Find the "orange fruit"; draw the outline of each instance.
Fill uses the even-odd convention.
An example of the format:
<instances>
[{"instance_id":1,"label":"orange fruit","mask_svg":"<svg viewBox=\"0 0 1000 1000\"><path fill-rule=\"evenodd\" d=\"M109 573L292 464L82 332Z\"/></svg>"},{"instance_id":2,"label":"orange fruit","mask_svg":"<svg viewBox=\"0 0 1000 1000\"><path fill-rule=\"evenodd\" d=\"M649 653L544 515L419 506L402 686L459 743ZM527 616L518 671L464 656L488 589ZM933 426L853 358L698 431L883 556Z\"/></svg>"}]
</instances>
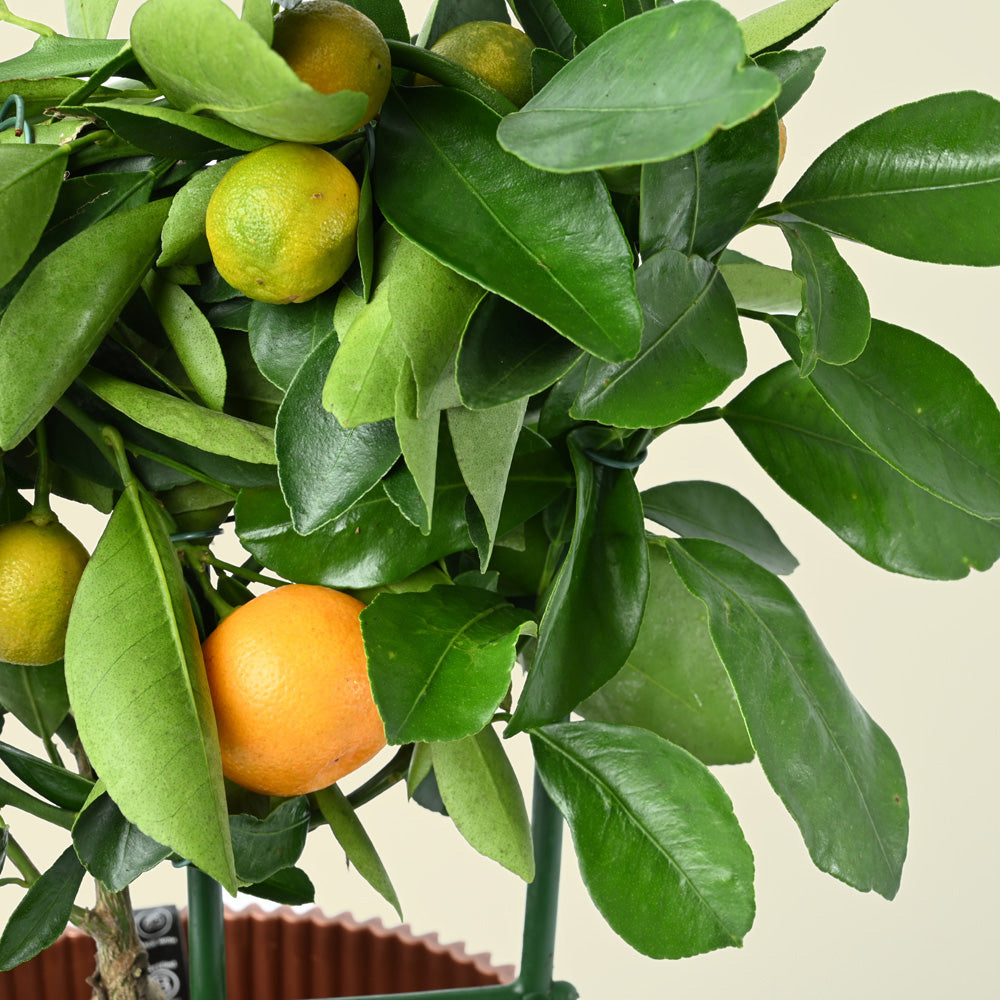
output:
<instances>
[{"instance_id":1,"label":"orange fruit","mask_svg":"<svg viewBox=\"0 0 1000 1000\"><path fill-rule=\"evenodd\" d=\"M463 23L445 33L431 46L430 51L463 66L505 96L517 107L523 106L532 96L531 75L531 54L535 45L525 33L512 25L502 22L483 20ZM426 85L434 82L425 76L417 75L415 85Z\"/></svg>"},{"instance_id":2,"label":"orange fruit","mask_svg":"<svg viewBox=\"0 0 1000 1000\"><path fill-rule=\"evenodd\" d=\"M391 80L391 59L385 40L375 23L358 10L338 0L308 0L278 14L274 22L273 49L281 55L301 80L319 92L329 94L344 90L367 94L369 99L365 114L349 131L359 128L373 118L385 100Z\"/></svg>"},{"instance_id":3,"label":"orange fruit","mask_svg":"<svg viewBox=\"0 0 1000 1000\"><path fill-rule=\"evenodd\" d=\"M228 170L211 195L206 213L206 233L214 262L224 280L250 298L273 303L305 302L336 284L355 259L360 191L352 172L330 153L310 144L279 142L245 156Z\"/></svg>"},{"instance_id":4,"label":"orange fruit","mask_svg":"<svg viewBox=\"0 0 1000 1000\"><path fill-rule=\"evenodd\" d=\"M225 776L253 792L277 796L293 796L325 788L368 761L386 744L384 729L371 694L359 619L363 604L354 597L326 587L292 583L256 597L224 619L203 643L206 670L216 717Z\"/></svg>"},{"instance_id":5,"label":"orange fruit","mask_svg":"<svg viewBox=\"0 0 1000 1000\"><path fill-rule=\"evenodd\" d=\"M30 515L23 520L0 525L0 661L29 665L46 665L62 658L69 615L75 593L89 556L83 544L52 515Z\"/></svg>"}]
</instances>

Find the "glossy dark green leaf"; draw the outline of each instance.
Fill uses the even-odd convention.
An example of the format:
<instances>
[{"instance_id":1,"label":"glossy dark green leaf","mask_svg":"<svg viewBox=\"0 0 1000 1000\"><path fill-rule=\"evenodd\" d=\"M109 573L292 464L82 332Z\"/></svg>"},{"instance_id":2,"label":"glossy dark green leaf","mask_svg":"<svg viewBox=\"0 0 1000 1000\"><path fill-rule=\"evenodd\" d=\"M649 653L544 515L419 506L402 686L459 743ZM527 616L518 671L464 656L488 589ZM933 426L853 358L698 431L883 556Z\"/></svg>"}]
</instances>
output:
<instances>
[{"instance_id":1,"label":"glossy dark green leaf","mask_svg":"<svg viewBox=\"0 0 1000 1000\"><path fill-rule=\"evenodd\" d=\"M565 59L571 58L574 53L574 32L566 22L559 9L555 0L514 0L510 5L523 29L537 45L557 53Z\"/></svg>"},{"instance_id":2,"label":"glossy dark green leaf","mask_svg":"<svg viewBox=\"0 0 1000 1000\"><path fill-rule=\"evenodd\" d=\"M240 887L241 893L255 896L288 906L309 904L315 902L315 887L307 874L299 868L291 867L279 871L262 882Z\"/></svg>"},{"instance_id":3,"label":"glossy dark green leaf","mask_svg":"<svg viewBox=\"0 0 1000 1000\"><path fill-rule=\"evenodd\" d=\"M384 37L405 41L409 41L411 36L407 24L406 15L400 0L357 0L353 5L372 20L378 27Z\"/></svg>"},{"instance_id":4,"label":"glossy dark green leaf","mask_svg":"<svg viewBox=\"0 0 1000 1000\"><path fill-rule=\"evenodd\" d=\"M23 79L41 80L52 77L72 77L89 75L118 54L128 42L121 39L95 39L70 37L62 35L37 38L29 51L0 63L0 80Z\"/></svg>"},{"instance_id":5,"label":"glossy dark green leaf","mask_svg":"<svg viewBox=\"0 0 1000 1000\"><path fill-rule=\"evenodd\" d=\"M705 0L692 0L644 12L607 31L556 74L521 110L506 116L496 132L501 145L527 162L546 170L568 172L665 160L697 148L719 128L729 128L755 115L774 100L780 88L775 76L755 66L744 67L745 47L735 18L720 6Z\"/></svg>"},{"instance_id":6,"label":"glossy dark green leaf","mask_svg":"<svg viewBox=\"0 0 1000 1000\"><path fill-rule=\"evenodd\" d=\"M505 299L491 294L481 301L464 331L456 365L456 375L463 404L472 409L484 409L541 392L564 374L581 353L580 349L557 333L553 328Z\"/></svg>"},{"instance_id":7,"label":"glossy dark green leaf","mask_svg":"<svg viewBox=\"0 0 1000 1000\"><path fill-rule=\"evenodd\" d=\"M89 367L80 377L80 382L103 401L144 427L204 451L236 459L243 462L261 464L275 464L273 433L270 428L195 404L175 396L126 381Z\"/></svg>"},{"instance_id":8,"label":"glossy dark green leaf","mask_svg":"<svg viewBox=\"0 0 1000 1000\"><path fill-rule=\"evenodd\" d=\"M387 872L371 840L347 798L336 784L315 793L314 798L334 836L344 851L348 861L358 872L395 910L402 919L402 913L398 897Z\"/></svg>"},{"instance_id":9,"label":"glossy dark green leaf","mask_svg":"<svg viewBox=\"0 0 1000 1000\"><path fill-rule=\"evenodd\" d=\"M14 910L0 937L0 969L8 970L32 958L53 943L63 932L69 922L75 898L85 873L71 845L57 858L55 862L31 887Z\"/></svg>"},{"instance_id":10,"label":"glossy dark green leaf","mask_svg":"<svg viewBox=\"0 0 1000 1000\"><path fill-rule=\"evenodd\" d=\"M118 99L87 105L87 110L104 121L123 139L157 156L182 157L197 161L202 161L221 154L231 155L231 150L253 151L271 143L270 139L216 118L193 114L160 105L141 104L127 99Z\"/></svg>"},{"instance_id":11,"label":"glossy dark green leaf","mask_svg":"<svg viewBox=\"0 0 1000 1000\"><path fill-rule=\"evenodd\" d=\"M35 791L58 806L75 812L81 808L86 800L93 783L87 779L66 768L36 757L10 744L0 742L0 759L18 778Z\"/></svg>"},{"instance_id":12,"label":"glossy dark green leaf","mask_svg":"<svg viewBox=\"0 0 1000 1000\"><path fill-rule=\"evenodd\" d=\"M644 614L636 644L623 669L576 709L586 720L642 727L687 750L704 763L709 765L739 763L753 759L754 752L728 676L718 657L710 635L703 603L689 593L676 573L663 546L652 540L648 546L650 581Z\"/></svg>"},{"instance_id":13,"label":"glossy dark green leaf","mask_svg":"<svg viewBox=\"0 0 1000 1000\"><path fill-rule=\"evenodd\" d=\"M62 660L49 665L37 667L0 663L0 704L32 732L39 736L51 737L64 719L69 709L69 704Z\"/></svg>"},{"instance_id":14,"label":"glossy dark green leaf","mask_svg":"<svg viewBox=\"0 0 1000 1000\"><path fill-rule=\"evenodd\" d=\"M687 752L643 729L584 722L549 725L531 733L537 768L545 788L567 820L583 879L589 894L611 927L639 952L655 958L682 958L722 947L739 946L754 919L753 858L726 793L708 769Z\"/></svg>"},{"instance_id":15,"label":"glossy dark green leaf","mask_svg":"<svg viewBox=\"0 0 1000 1000\"><path fill-rule=\"evenodd\" d=\"M18 144L0 146L0 208L4 221L5 238L0 246L0 285L6 284L20 269L32 252L53 210L65 170L68 152L64 147L39 145Z\"/></svg>"},{"instance_id":16,"label":"glossy dark green leaf","mask_svg":"<svg viewBox=\"0 0 1000 1000\"><path fill-rule=\"evenodd\" d=\"M171 850L143 833L138 827L126 820L113 800L106 793L95 796L77 818L73 828L73 842L79 858L90 874L101 881L106 888L113 892L121 891L140 875L150 870L170 856Z\"/></svg>"},{"instance_id":17,"label":"glossy dark green leaf","mask_svg":"<svg viewBox=\"0 0 1000 1000\"><path fill-rule=\"evenodd\" d=\"M433 529L425 537L382 491L374 490L345 514L306 537L295 533L290 513L277 489L246 490L241 494L236 507L236 530L245 547L263 563L290 580L354 588L374 586L401 579L445 555L471 547L464 509L468 493L450 450L442 449L437 475ZM526 520L547 505L568 484L568 474L549 445L536 435L523 431L508 480L508 489L499 529L501 534Z\"/></svg>"},{"instance_id":18,"label":"glossy dark green leaf","mask_svg":"<svg viewBox=\"0 0 1000 1000\"><path fill-rule=\"evenodd\" d=\"M110 324L135 291L154 258L170 201L160 200L107 218L60 245L35 268L13 299L0 321L0 382L5 386L0 402L0 448L9 449L22 440L83 369Z\"/></svg>"},{"instance_id":19,"label":"glossy dark green leaf","mask_svg":"<svg viewBox=\"0 0 1000 1000\"><path fill-rule=\"evenodd\" d=\"M612 27L624 21L626 15L623 0L608 0L608 2L594 3L589 0L555 0L558 9L577 38L577 43L580 47L588 45Z\"/></svg>"},{"instance_id":20,"label":"glossy dark green leaf","mask_svg":"<svg viewBox=\"0 0 1000 1000\"><path fill-rule=\"evenodd\" d=\"M374 487L400 455L399 441L391 421L387 421L346 429L321 404L322 391L337 344L336 334L332 334L309 355L290 385L278 415L275 436L279 481L297 531L305 535L344 513Z\"/></svg>"},{"instance_id":21,"label":"glossy dark green leaf","mask_svg":"<svg viewBox=\"0 0 1000 1000\"><path fill-rule=\"evenodd\" d=\"M475 587L439 586L423 593L381 594L362 611L361 621L373 693L390 744L457 739L474 734L486 726L508 690L519 636L532 614L509 604L503 597Z\"/></svg>"},{"instance_id":22,"label":"glossy dark green leaf","mask_svg":"<svg viewBox=\"0 0 1000 1000\"><path fill-rule=\"evenodd\" d=\"M665 161L645 164L642 168L639 226L641 252L644 259L663 249L671 249L708 258L714 256L740 231L769 191L777 172L779 143L777 117L773 110L766 109L748 121L716 133L705 144L686 154Z\"/></svg>"},{"instance_id":23,"label":"glossy dark green leaf","mask_svg":"<svg viewBox=\"0 0 1000 1000\"><path fill-rule=\"evenodd\" d=\"M863 557L888 570L930 579L961 579L973 569L986 570L1000 557L1000 523L977 518L934 496L894 470L860 441L827 405L810 381L799 378L794 364L788 363L760 377L724 408L724 418L757 461L780 486Z\"/></svg>"},{"instance_id":24,"label":"glossy dark green leaf","mask_svg":"<svg viewBox=\"0 0 1000 1000\"><path fill-rule=\"evenodd\" d=\"M787 39L798 36L804 29L826 13L837 0L782 0L777 3L760 10L739 21L747 53L751 55L781 46Z\"/></svg>"},{"instance_id":25,"label":"glossy dark green leaf","mask_svg":"<svg viewBox=\"0 0 1000 1000\"><path fill-rule=\"evenodd\" d=\"M535 867L529 819L519 783L499 738L490 725L480 731L463 739L433 743L431 750L435 778L444 806L459 831L471 846L481 854L495 861L527 882L534 880Z\"/></svg>"},{"instance_id":26,"label":"glossy dark green leaf","mask_svg":"<svg viewBox=\"0 0 1000 1000\"><path fill-rule=\"evenodd\" d=\"M894 108L854 128L821 153L781 203L787 211L850 238L899 256L940 263L988 266L1000 264L1000 229L994 223L1000 208L1000 100L973 91L938 95Z\"/></svg>"},{"instance_id":27,"label":"glossy dark green leaf","mask_svg":"<svg viewBox=\"0 0 1000 1000\"><path fill-rule=\"evenodd\" d=\"M942 499L982 519L1000 519L1000 413L991 396L964 363L941 346L911 331L874 319L868 348L855 362L845 366L818 365L810 379L825 401L856 436L901 474Z\"/></svg>"},{"instance_id":28,"label":"glossy dark green leaf","mask_svg":"<svg viewBox=\"0 0 1000 1000\"><path fill-rule=\"evenodd\" d=\"M861 891L873 890L890 899L898 889L907 844L908 810L905 780L899 758L889 738L857 702L799 604L783 582L735 550L706 539L671 542L669 548L677 571L691 591L707 604L712 637L729 674L764 773L799 826L815 865Z\"/></svg>"},{"instance_id":29,"label":"glossy dark green leaf","mask_svg":"<svg viewBox=\"0 0 1000 1000\"><path fill-rule=\"evenodd\" d=\"M678 481L647 489L641 495L645 517L683 537L714 539L740 551L772 572L779 574L791 573L799 562L782 542L770 524L751 502L728 486L709 481Z\"/></svg>"},{"instance_id":30,"label":"glossy dark green leaf","mask_svg":"<svg viewBox=\"0 0 1000 1000\"><path fill-rule=\"evenodd\" d=\"M503 0L433 0L430 6L418 36L417 44L428 48L434 44L441 35L462 23L475 20L487 20L510 21Z\"/></svg>"},{"instance_id":31,"label":"glossy dark green leaf","mask_svg":"<svg viewBox=\"0 0 1000 1000\"><path fill-rule=\"evenodd\" d=\"M746 369L746 352L734 301L717 269L706 260L666 249L642 262L635 277L644 317L641 349L633 359L618 363L605 363L593 357L589 360L582 388L570 412L573 417L629 428L663 426L687 416L713 400Z\"/></svg>"},{"instance_id":32,"label":"glossy dark green leaf","mask_svg":"<svg viewBox=\"0 0 1000 1000\"><path fill-rule=\"evenodd\" d=\"M220 0L147 0L132 19L131 38L136 59L165 95L172 106L184 112L207 111L245 130L276 139L316 143L328 142L353 129L363 116L368 95L350 91L322 94L300 80L285 60L268 45L251 24L243 21Z\"/></svg>"},{"instance_id":33,"label":"glossy dark green leaf","mask_svg":"<svg viewBox=\"0 0 1000 1000\"><path fill-rule=\"evenodd\" d=\"M536 315L578 345L599 356L620 359L632 355L638 345L641 315L635 300L631 252L599 177L589 173L560 177L539 172L500 148L496 140L498 116L470 95L447 87L424 87L391 94L383 107L379 128L378 157L374 174L376 200L394 226L451 268Z\"/></svg>"},{"instance_id":34,"label":"glossy dark green leaf","mask_svg":"<svg viewBox=\"0 0 1000 1000\"><path fill-rule=\"evenodd\" d=\"M160 511L154 501L133 483L126 488L81 579L74 601L66 641L66 679L74 717L87 755L125 817L153 838L187 858L232 891L236 891L219 749L198 636L179 564Z\"/></svg>"},{"instance_id":35,"label":"glossy dark green leaf","mask_svg":"<svg viewBox=\"0 0 1000 1000\"><path fill-rule=\"evenodd\" d=\"M304 849L309 826L311 811L308 799L303 795L279 803L264 819L242 813L230 816L230 827L237 877L241 883L252 884L262 882L278 872L295 864Z\"/></svg>"},{"instance_id":36,"label":"glossy dark green leaf","mask_svg":"<svg viewBox=\"0 0 1000 1000\"><path fill-rule=\"evenodd\" d=\"M780 225L791 250L792 270L803 279L802 305L797 321L796 330L800 345L802 374L809 374L819 361L835 365L843 365L856 359L865 348L871 324L871 319L868 297L860 281L840 254L833 239L821 228L804 222L788 222Z\"/></svg>"},{"instance_id":37,"label":"glossy dark green leaf","mask_svg":"<svg viewBox=\"0 0 1000 1000\"><path fill-rule=\"evenodd\" d=\"M756 59L757 64L775 74L781 83L782 89L775 103L775 109L778 116L782 117L797 103L811 85L818 67L827 52L822 46L801 50L788 49L764 53Z\"/></svg>"},{"instance_id":38,"label":"glossy dark green leaf","mask_svg":"<svg viewBox=\"0 0 1000 1000\"><path fill-rule=\"evenodd\" d=\"M515 732L562 718L618 672L636 643L649 581L642 507L631 471L615 469L594 461L586 455L587 437L570 438L570 451L575 471L577 491L573 534L565 560L554 583L541 620L536 650L509 728Z\"/></svg>"},{"instance_id":39,"label":"glossy dark green leaf","mask_svg":"<svg viewBox=\"0 0 1000 1000\"><path fill-rule=\"evenodd\" d=\"M252 304L250 313L249 340L254 359L264 376L281 389L287 389L300 366L314 349L334 331L333 319L336 293L332 292L317 296L307 302L280 305L258 302Z\"/></svg>"}]
</instances>

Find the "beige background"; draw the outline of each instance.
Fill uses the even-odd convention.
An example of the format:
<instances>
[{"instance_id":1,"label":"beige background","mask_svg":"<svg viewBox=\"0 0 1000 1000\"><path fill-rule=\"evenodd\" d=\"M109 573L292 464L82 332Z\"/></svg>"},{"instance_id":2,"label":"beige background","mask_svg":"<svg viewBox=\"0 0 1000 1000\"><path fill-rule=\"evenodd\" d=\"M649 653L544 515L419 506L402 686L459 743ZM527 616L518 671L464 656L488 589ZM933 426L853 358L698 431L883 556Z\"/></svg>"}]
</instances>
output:
<instances>
[{"instance_id":1,"label":"beige background","mask_svg":"<svg viewBox=\"0 0 1000 1000\"><path fill-rule=\"evenodd\" d=\"M584 894L570 850L566 855L556 975L573 981L586 998L726 997L737 987L746 1000L839 1000L843 997L982 998L997 996L994 903L1000 891L996 854L997 705L1000 695L996 657L1000 571L945 585L894 577L866 564L776 489L721 426L705 426L679 431L656 449L641 474L643 487L678 478L713 477L742 491L764 510L803 563L790 582L860 700L895 740L908 773L912 814L909 856L900 893L893 903L854 892L812 868L794 826L754 765L719 769L757 858L758 916L744 948L673 963L656 963L632 952L609 930ZM977 89L1000 95L995 45L1000 33L1000 8L990 0L901 3L843 0L803 43L829 49L814 88L788 116L789 151L774 195L784 193L816 154L848 128L898 103L948 90ZM435 931L506 962L517 961L523 891L514 878L472 852L445 821L390 795L362 813L394 880L408 920L417 932ZM937 339L969 364L993 395L1000 395L1000 350L995 309L1000 283L997 271L940 268L892 259L860 247L846 246L844 252L865 281L876 314ZM303 864L314 878L323 910L394 919L390 910L345 864L330 835L314 834ZM163 867L133 887L139 905L183 899L183 876ZM11 814L14 831L40 864L56 856L66 840ZM763 327L752 325L747 330L755 373L780 359ZM10 0L16 12L60 25L62 5L58 0ZM66 520L92 547L101 531L101 517L64 507ZM30 44L31 35L0 24L0 57L16 54ZM787 254L771 240L745 244L780 264ZM137 2L123 0L113 33L124 34ZM411 31L419 27L425 0L407 0ZM16 905L18 889L1 888L0 916ZM727 5L741 17L760 4L733 0ZM529 781L525 746L517 740L514 752Z\"/></svg>"}]
</instances>

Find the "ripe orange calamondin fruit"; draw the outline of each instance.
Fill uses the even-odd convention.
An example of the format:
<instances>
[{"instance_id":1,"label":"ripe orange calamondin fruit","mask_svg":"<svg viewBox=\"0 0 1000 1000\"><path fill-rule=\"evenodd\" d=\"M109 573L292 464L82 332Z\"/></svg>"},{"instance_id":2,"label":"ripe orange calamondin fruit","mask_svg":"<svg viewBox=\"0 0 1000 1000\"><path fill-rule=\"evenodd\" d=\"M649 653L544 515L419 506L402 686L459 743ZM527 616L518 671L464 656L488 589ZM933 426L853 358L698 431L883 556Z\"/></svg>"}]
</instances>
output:
<instances>
[{"instance_id":1,"label":"ripe orange calamondin fruit","mask_svg":"<svg viewBox=\"0 0 1000 1000\"><path fill-rule=\"evenodd\" d=\"M359 619L363 604L354 597L326 587L292 583L256 597L224 619L203 644L206 671L215 712L225 776L253 792L277 796L294 796L327 787L371 759L386 743L384 729L371 694Z\"/></svg>"},{"instance_id":2,"label":"ripe orange calamondin fruit","mask_svg":"<svg viewBox=\"0 0 1000 1000\"><path fill-rule=\"evenodd\" d=\"M62 658L69 615L75 593L89 556L83 544L52 515L29 515L25 520L0 525L0 661L28 665L46 665Z\"/></svg>"}]
</instances>

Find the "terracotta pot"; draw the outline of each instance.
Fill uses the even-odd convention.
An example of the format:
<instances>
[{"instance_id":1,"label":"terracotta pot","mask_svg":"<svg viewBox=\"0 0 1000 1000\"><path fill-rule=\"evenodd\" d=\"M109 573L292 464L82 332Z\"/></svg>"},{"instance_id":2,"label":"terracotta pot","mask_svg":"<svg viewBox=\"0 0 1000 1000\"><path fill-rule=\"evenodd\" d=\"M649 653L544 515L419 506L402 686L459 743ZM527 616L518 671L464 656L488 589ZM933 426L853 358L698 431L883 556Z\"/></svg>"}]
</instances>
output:
<instances>
[{"instance_id":1,"label":"terracotta pot","mask_svg":"<svg viewBox=\"0 0 1000 1000\"><path fill-rule=\"evenodd\" d=\"M225 911L228 984L228 1000L282 1000L375 995L506 983L514 980L514 967L493 967L487 955L467 955L462 944L441 945L436 935L414 936L407 925L387 929L378 919L359 923L345 913L328 919L317 908L300 914L287 907L267 911L255 905L241 911ZM94 944L84 933L71 927L53 946L33 960L0 975L0 1000L89 1000L91 994L85 980L94 970Z\"/></svg>"}]
</instances>

